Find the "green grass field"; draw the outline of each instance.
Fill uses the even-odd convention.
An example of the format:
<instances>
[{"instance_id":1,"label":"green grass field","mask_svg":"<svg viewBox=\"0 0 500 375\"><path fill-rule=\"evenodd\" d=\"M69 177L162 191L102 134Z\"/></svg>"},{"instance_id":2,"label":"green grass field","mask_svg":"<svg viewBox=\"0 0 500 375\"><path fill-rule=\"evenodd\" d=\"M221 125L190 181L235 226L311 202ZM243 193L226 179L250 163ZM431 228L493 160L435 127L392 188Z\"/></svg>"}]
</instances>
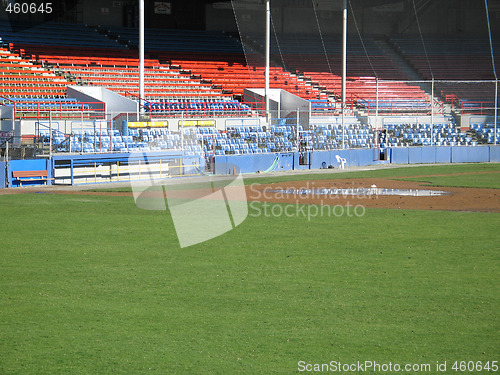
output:
<instances>
[{"instance_id":1,"label":"green grass field","mask_svg":"<svg viewBox=\"0 0 500 375\"><path fill-rule=\"evenodd\" d=\"M437 374L436 363L447 361L447 374L495 373L452 371L453 361L500 361L500 289L499 266L500 214L461 212L366 209L365 216L319 217L268 217L255 215L256 202L246 220L234 230L204 243L180 249L169 212L139 210L130 197L41 194L0 195L1 228L0 267L0 374L298 374L298 362L313 363L372 361L379 363L432 364L430 373ZM494 165L439 166L356 172L354 177L403 177L450 174L472 171L498 171L499 167ZM446 175L457 186L475 185L476 180ZM500 187L499 174L493 173L487 187ZM347 174L335 174L334 178L345 178Z\"/></svg>"}]
</instances>

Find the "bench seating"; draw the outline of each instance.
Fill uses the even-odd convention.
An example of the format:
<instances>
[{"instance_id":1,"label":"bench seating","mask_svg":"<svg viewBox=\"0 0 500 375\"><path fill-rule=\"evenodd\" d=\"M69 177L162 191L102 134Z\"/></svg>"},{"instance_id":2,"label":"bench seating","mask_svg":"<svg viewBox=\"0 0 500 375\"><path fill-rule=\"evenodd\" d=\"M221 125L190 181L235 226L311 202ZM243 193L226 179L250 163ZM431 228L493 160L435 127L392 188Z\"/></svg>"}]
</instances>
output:
<instances>
[{"instance_id":1,"label":"bench seating","mask_svg":"<svg viewBox=\"0 0 500 375\"><path fill-rule=\"evenodd\" d=\"M48 171L46 170L38 170L36 171L14 171L12 172L12 176L14 180L19 182L19 186L22 186L22 183L28 181L42 181L46 184L48 180Z\"/></svg>"}]
</instances>

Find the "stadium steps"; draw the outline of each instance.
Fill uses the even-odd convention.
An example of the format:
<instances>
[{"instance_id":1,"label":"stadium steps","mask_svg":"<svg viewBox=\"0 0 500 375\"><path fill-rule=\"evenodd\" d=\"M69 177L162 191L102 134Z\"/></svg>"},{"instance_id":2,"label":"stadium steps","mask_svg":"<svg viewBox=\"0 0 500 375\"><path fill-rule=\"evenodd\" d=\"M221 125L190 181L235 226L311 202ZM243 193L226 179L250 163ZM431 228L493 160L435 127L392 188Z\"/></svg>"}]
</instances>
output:
<instances>
[{"instance_id":1,"label":"stadium steps","mask_svg":"<svg viewBox=\"0 0 500 375\"><path fill-rule=\"evenodd\" d=\"M279 61L271 55L271 64L275 67L281 68L285 72L302 85L308 87L311 91L317 95L317 99L322 99L329 98L330 96L326 88L317 83L313 82L298 71L292 69L288 66L282 64L282 61ZM264 46L256 40L247 36L240 42L244 45L243 49L248 53L252 53L252 62L265 67L265 55Z\"/></svg>"},{"instance_id":2,"label":"stadium steps","mask_svg":"<svg viewBox=\"0 0 500 375\"><path fill-rule=\"evenodd\" d=\"M393 62L397 64L400 70L404 72L408 77L412 81L417 81L413 83L418 86L429 95L429 99L431 98L432 88L431 84L417 82L424 79L409 63L394 47L390 42L384 39L378 39L374 41ZM436 97L437 90L435 90L435 100L439 101L440 99ZM449 109L447 110L445 105L445 111L448 115L450 113Z\"/></svg>"},{"instance_id":3,"label":"stadium steps","mask_svg":"<svg viewBox=\"0 0 500 375\"><path fill-rule=\"evenodd\" d=\"M375 43L384 53L387 56L398 66L400 70L406 74L410 80L415 81L424 79L410 65L400 54L396 52L392 45L391 45L384 39L375 39Z\"/></svg>"}]
</instances>

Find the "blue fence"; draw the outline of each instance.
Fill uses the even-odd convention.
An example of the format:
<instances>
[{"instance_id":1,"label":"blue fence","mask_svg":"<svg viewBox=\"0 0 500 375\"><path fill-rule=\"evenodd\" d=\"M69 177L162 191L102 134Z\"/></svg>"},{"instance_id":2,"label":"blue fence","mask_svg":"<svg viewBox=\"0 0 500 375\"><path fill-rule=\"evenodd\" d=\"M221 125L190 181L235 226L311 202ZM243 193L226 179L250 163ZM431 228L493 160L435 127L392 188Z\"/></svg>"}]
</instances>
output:
<instances>
[{"instance_id":1,"label":"blue fence","mask_svg":"<svg viewBox=\"0 0 500 375\"><path fill-rule=\"evenodd\" d=\"M500 161L500 146L431 146L429 147L412 147L392 148L392 154L391 163L398 164L412 164L435 163L448 163L481 162L496 162Z\"/></svg>"},{"instance_id":2,"label":"blue fence","mask_svg":"<svg viewBox=\"0 0 500 375\"><path fill-rule=\"evenodd\" d=\"M331 166L338 169L337 155L346 160L346 167L375 165L384 162L378 160L377 150L371 149L350 149L348 150L320 151L305 154L297 152L269 154L256 154L216 156L216 163L237 165L243 173L251 173L267 171L293 170L316 169L327 168ZM402 147L385 149L386 162L394 164L417 164L483 162L500 162L500 146L431 146L429 147ZM217 170L216 173L234 173L231 171Z\"/></svg>"},{"instance_id":3,"label":"blue fence","mask_svg":"<svg viewBox=\"0 0 500 375\"><path fill-rule=\"evenodd\" d=\"M500 162L500 146L490 146L490 162Z\"/></svg>"},{"instance_id":4,"label":"blue fence","mask_svg":"<svg viewBox=\"0 0 500 375\"><path fill-rule=\"evenodd\" d=\"M348 150L319 151L302 153L296 152L232 155L215 156L216 174L233 174L235 170L232 165L237 166L242 173L252 173L297 170L318 169L332 167L336 168L340 167L336 157L345 159L346 167L375 165L380 163L377 149L352 149ZM491 145L471 147L465 146L398 147L386 150L386 163L399 164L418 164L480 162L500 162L500 146ZM132 154L115 154L99 155L91 155L55 156L52 161L43 159L29 160L13 160L7 163L0 161L0 188L19 186L19 181L11 176L13 171L33 171L48 170L47 183L51 183L55 168L63 166L95 165L97 163L109 163L126 160ZM195 164L199 166L191 171L186 167L183 174L198 173L200 168L204 170L204 162L203 158L192 156L184 156L180 151L169 153L147 154L151 157L182 159L185 165ZM35 180L31 181L24 181L23 185L43 184L45 181Z\"/></svg>"},{"instance_id":5,"label":"blue fence","mask_svg":"<svg viewBox=\"0 0 500 375\"><path fill-rule=\"evenodd\" d=\"M0 162L0 189L5 188L6 186L6 163L4 162Z\"/></svg>"}]
</instances>

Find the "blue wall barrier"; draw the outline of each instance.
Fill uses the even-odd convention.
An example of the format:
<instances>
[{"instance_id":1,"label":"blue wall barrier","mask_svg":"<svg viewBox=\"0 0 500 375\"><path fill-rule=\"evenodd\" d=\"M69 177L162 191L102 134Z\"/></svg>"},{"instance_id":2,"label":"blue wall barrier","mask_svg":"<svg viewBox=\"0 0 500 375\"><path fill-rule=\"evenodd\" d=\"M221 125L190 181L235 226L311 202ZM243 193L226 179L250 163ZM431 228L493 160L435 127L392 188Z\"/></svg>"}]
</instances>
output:
<instances>
[{"instance_id":1,"label":"blue wall barrier","mask_svg":"<svg viewBox=\"0 0 500 375\"><path fill-rule=\"evenodd\" d=\"M490 162L500 162L500 146L490 146Z\"/></svg>"},{"instance_id":2,"label":"blue wall barrier","mask_svg":"<svg viewBox=\"0 0 500 375\"><path fill-rule=\"evenodd\" d=\"M435 162L438 163L450 163L451 161L451 146L438 146L440 147L435 147L436 151L435 155L436 157Z\"/></svg>"},{"instance_id":3,"label":"blue wall barrier","mask_svg":"<svg viewBox=\"0 0 500 375\"><path fill-rule=\"evenodd\" d=\"M392 149L392 163L397 164L408 164L409 162L409 150L408 146L403 148L396 148Z\"/></svg>"},{"instance_id":4,"label":"blue wall barrier","mask_svg":"<svg viewBox=\"0 0 500 375\"><path fill-rule=\"evenodd\" d=\"M373 157L378 150L370 149L349 149L350 150L315 151L306 155L308 158L305 164L301 164L301 156L305 155L298 152L289 153L233 155L216 156L216 164L221 163L235 165L239 167L242 173L252 173L265 171L272 166L275 158L279 158L277 166L273 171L290 170L320 169L332 166L336 169L340 166L337 161L336 155L346 159L346 167L374 165L380 163ZM428 146L426 147L399 147L386 150L388 162L395 164L421 164L477 162L500 162L500 146ZM233 170L225 172L221 169L215 172L232 174Z\"/></svg>"},{"instance_id":5,"label":"blue wall barrier","mask_svg":"<svg viewBox=\"0 0 500 375\"><path fill-rule=\"evenodd\" d=\"M6 163L4 162L0 162L0 189L5 188L6 186L7 179L6 178Z\"/></svg>"},{"instance_id":6,"label":"blue wall barrier","mask_svg":"<svg viewBox=\"0 0 500 375\"><path fill-rule=\"evenodd\" d=\"M500 161L499 146L428 146L426 147L404 147L392 149L392 158L391 162L395 164L452 163Z\"/></svg>"},{"instance_id":7,"label":"blue wall barrier","mask_svg":"<svg viewBox=\"0 0 500 375\"><path fill-rule=\"evenodd\" d=\"M475 146L477 147L469 146L458 146L456 147L452 147L452 163L471 162L490 162L490 146Z\"/></svg>"},{"instance_id":8,"label":"blue wall barrier","mask_svg":"<svg viewBox=\"0 0 500 375\"><path fill-rule=\"evenodd\" d=\"M318 151L303 153L296 152L260 154L230 155L216 156L216 174L233 173L232 167L226 165L237 165L242 173L250 173L263 172L272 167L277 157L278 159L277 165L270 171L301 170L327 168L331 166L338 169L339 165L336 156L346 159L346 166L362 166L376 164L374 160L374 149L357 149L353 150Z\"/></svg>"},{"instance_id":9,"label":"blue wall barrier","mask_svg":"<svg viewBox=\"0 0 500 375\"><path fill-rule=\"evenodd\" d=\"M346 159L346 166L364 166L378 164L379 160L374 160L376 149L351 149L346 150L318 151L307 153L308 158L305 164L301 165L301 154L297 152L215 156L217 174L233 174L236 170L231 166L236 165L243 173L253 173L269 171L283 171L303 169L317 169L340 166L337 161L336 155ZM386 150L389 161L394 164L449 163L476 162L500 162L500 146L489 145L491 146L452 146L408 147L399 147ZM74 165L86 164L96 161L105 162L109 161L124 160L132 154L114 154L96 155L63 155L54 157L52 162L44 159L26 160L13 160L7 163L0 161L0 189L9 186L19 186L18 182L13 184L12 171L41 170L48 170L48 179L53 178L52 163L61 161L70 162ZM185 164L200 163L200 168L204 167L204 159L194 156L183 156L179 151L170 153L148 153L149 157L182 157ZM186 168L185 174L195 174L199 172L196 168L190 169ZM41 184L41 181L33 181L32 184ZM23 182L24 186L29 182Z\"/></svg>"},{"instance_id":10,"label":"blue wall barrier","mask_svg":"<svg viewBox=\"0 0 500 375\"><path fill-rule=\"evenodd\" d=\"M233 155L229 155L215 156L216 174L233 174L233 170L232 165L238 166L242 174L243 173L255 173L260 171L264 171L271 167L277 156L277 154L270 153L268 154L255 154ZM291 163L285 162L285 165L280 166L278 163L276 170L293 170L293 158Z\"/></svg>"}]
</instances>

